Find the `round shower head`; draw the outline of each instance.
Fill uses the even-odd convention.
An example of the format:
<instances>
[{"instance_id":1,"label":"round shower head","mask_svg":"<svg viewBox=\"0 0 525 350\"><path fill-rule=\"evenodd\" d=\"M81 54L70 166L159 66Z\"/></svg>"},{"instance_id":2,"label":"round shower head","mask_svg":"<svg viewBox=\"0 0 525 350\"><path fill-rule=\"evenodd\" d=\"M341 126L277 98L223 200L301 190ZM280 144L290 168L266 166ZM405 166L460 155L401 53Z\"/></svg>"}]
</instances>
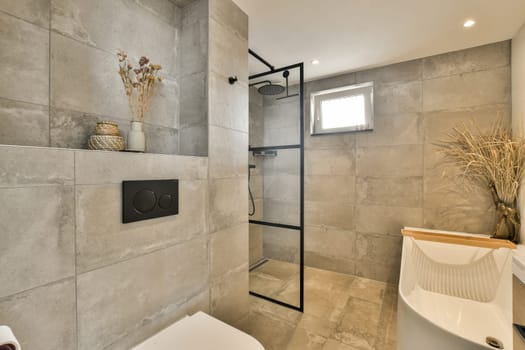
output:
<instances>
[{"instance_id":1,"label":"round shower head","mask_svg":"<svg viewBox=\"0 0 525 350\"><path fill-rule=\"evenodd\" d=\"M282 93L285 91L285 87L282 86L277 84L270 83L266 85L264 85L258 88L258 92L263 95L277 95Z\"/></svg>"}]
</instances>

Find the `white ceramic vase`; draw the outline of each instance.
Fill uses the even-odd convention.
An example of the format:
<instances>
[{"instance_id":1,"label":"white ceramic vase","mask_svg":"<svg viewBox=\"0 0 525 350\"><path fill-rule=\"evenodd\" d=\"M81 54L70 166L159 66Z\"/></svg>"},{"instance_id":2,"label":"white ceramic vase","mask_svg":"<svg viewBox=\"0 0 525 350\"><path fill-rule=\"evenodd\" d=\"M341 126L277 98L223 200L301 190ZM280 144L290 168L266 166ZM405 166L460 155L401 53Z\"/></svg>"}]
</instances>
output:
<instances>
[{"instance_id":1,"label":"white ceramic vase","mask_svg":"<svg viewBox=\"0 0 525 350\"><path fill-rule=\"evenodd\" d=\"M132 121L130 130L128 134L127 147L127 151L144 152L145 150L145 135L143 129L143 123L136 121Z\"/></svg>"}]
</instances>

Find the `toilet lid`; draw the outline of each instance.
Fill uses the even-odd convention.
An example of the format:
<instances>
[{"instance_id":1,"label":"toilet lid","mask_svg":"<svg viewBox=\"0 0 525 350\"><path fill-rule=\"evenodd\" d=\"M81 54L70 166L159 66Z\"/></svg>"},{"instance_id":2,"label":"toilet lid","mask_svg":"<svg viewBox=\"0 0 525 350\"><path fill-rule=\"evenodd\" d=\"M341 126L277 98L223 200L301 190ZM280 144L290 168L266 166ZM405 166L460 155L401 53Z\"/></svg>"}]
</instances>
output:
<instances>
[{"instance_id":1,"label":"toilet lid","mask_svg":"<svg viewBox=\"0 0 525 350\"><path fill-rule=\"evenodd\" d=\"M198 312L192 316L188 316L163 330L134 348L132 350L264 350L263 346L254 338L247 334L216 319L202 312Z\"/></svg>"}]
</instances>

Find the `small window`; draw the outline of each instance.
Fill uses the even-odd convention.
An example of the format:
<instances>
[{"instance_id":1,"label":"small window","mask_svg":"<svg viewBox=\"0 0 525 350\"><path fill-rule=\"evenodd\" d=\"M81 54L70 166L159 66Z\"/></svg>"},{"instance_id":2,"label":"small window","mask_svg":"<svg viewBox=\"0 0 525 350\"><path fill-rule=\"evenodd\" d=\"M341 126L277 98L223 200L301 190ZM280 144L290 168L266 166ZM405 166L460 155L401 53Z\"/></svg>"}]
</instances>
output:
<instances>
[{"instance_id":1,"label":"small window","mask_svg":"<svg viewBox=\"0 0 525 350\"><path fill-rule=\"evenodd\" d=\"M311 135L356 131L373 130L373 82L369 82L333 89L320 91L312 93L310 98L311 108Z\"/></svg>"}]
</instances>

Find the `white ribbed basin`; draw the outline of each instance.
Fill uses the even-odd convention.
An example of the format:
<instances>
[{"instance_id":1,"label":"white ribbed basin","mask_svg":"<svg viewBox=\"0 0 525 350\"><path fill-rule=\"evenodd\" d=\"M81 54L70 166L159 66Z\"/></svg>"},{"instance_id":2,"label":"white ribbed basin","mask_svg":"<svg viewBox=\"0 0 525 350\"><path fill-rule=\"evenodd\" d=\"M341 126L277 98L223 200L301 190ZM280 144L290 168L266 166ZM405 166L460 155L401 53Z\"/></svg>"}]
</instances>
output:
<instances>
[{"instance_id":1,"label":"white ribbed basin","mask_svg":"<svg viewBox=\"0 0 525 350\"><path fill-rule=\"evenodd\" d=\"M404 237L402 262L399 289L398 316L398 350L421 350L424 346L424 350L468 350L495 349L486 344L486 337L493 337L502 342L505 350L512 349L512 253L510 249L502 248L497 250L467 246L423 241L417 241L410 237Z\"/></svg>"}]
</instances>

